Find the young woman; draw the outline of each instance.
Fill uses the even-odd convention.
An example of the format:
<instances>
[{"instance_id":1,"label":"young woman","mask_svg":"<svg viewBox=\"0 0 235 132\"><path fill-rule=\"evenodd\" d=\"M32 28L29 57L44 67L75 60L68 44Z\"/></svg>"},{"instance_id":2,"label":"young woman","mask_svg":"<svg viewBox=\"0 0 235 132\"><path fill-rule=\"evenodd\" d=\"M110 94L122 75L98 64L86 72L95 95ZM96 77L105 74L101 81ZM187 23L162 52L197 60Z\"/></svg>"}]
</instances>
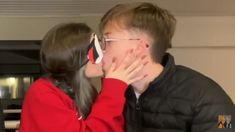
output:
<instances>
[{"instance_id":1,"label":"young woman","mask_svg":"<svg viewBox=\"0 0 235 132\"><path fill-rule=\"evenodd\" d=\"M88 47L90 47L94 39L94 36L91 30L87 25L79 23L70 23L56 26L47 33L43 40L40 54L41 56L41 64L47 75L35 81L31 86L25 97L21 117L20 132L122 132L123 130L124 120L122 114L125 99L124 94L128 84L141 79L145 76L137 76L137 74L142 68L144 63L141 57L134 56L134 52L129 52L121 64L117 67L114 59L109 71L103 75L102 66L102 63L96 64L91 63L91 61L88 62L87 56ZM88 78L95 77L98 76L103 76L102 84L102 88L100 92L93 86L91 84Z\"/></svg>"}]
</instances>

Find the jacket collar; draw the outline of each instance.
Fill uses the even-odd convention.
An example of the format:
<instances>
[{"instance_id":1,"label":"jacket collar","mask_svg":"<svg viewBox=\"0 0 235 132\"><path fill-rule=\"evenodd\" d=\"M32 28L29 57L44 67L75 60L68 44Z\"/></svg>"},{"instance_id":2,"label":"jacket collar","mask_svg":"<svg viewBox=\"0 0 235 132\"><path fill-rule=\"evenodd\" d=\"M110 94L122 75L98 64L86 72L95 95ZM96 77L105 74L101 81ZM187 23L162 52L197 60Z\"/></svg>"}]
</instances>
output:
<instances>
[{"instance_id":1,"label":"jacket collar","mask_svg":"<svg viewBox=\"0 0 235 132\"><path fill-rule=\"evenodd\" d=\"M173 75L175 71L175 66L176 68L174 58L171 54L167 53L166 53L163 58L162 63L161 63L164 67L163 71L161 72L159 76L156 77L149 85L147 89L141 96L145 96L145 95L154 91L157 90L159 94L163 94L163 92L167 90L166 89L164 90L164 87L161 86L164 85L169 78ZM129 86L126 93L126 97L129 99L132 99L129 97L135 97L135 94L133 89L132 86Z\"/></svg>"}]
</instances>

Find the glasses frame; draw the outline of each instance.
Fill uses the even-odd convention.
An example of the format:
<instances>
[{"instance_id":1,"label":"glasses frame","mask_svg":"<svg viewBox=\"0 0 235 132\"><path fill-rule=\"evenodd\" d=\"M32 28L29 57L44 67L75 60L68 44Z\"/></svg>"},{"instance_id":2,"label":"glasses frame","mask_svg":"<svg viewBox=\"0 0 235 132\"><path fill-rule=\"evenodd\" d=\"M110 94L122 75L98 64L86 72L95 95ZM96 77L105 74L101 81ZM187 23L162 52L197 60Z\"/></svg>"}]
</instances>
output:
<instances>
[{"instance_id":1,"label":"glasses frame","mask_svg":"<svg viewBox=\"0 0 235 132\"><path fill-rule=\"evenodd\" d=\"M138 38L109 38L101 37L100 42L102 51L103 50L107 49L106 48L107 42L113 42L125 40L132 40L130 41L135 40L141 40Z\"/></svg>"}]
</instances>

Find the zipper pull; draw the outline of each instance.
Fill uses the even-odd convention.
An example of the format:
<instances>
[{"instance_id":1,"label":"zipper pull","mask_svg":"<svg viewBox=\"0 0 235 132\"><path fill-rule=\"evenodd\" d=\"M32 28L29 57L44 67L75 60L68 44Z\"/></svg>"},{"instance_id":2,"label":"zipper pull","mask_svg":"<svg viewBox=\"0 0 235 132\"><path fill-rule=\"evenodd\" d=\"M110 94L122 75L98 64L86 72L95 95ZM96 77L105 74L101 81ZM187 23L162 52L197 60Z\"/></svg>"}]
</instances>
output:
<instances>
[{"instance_id":1,"label":"zipper pull","mask_svg":"<svg viewBox=\"0 0 235 132\"><path fill-rule=\"evenodd\" d=\"M136 105L136 110L140 111L138 110L140 110L140 106L139 101L137 98Z\"/></svg>"}]
</instances>

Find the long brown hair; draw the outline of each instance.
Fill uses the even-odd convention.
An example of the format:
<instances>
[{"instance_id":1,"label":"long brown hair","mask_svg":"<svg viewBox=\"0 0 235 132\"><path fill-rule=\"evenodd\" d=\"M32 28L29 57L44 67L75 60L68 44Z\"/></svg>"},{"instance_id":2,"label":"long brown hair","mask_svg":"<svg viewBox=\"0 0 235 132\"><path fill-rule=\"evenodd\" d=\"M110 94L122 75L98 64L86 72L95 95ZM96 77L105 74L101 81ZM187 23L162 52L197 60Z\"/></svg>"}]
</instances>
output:
<instances>
[{"instance_id":1,"label":"long brown hair","mask_svg":"<svg viewBox=\"0 0 235 132\"><path fill-rule=\"evenodd\" d=\"M48 73L51 78L57 82L59 82L61 87L65 88L65 92L73 98L76 104L78 110L83 117L86 118L90 112L92 104L98 93L98 90L92 86L89 80L84 74L85 66L82 64L86 63L87 59L86 49L90 42L92 31L86 24L80 23L68 23L66 24L61 24L56 26L49 31L48 32L43 39L40 54L42 67L46 73ZM73 96L67 92L72 90Z\"/></svg>"}]
</instances>

